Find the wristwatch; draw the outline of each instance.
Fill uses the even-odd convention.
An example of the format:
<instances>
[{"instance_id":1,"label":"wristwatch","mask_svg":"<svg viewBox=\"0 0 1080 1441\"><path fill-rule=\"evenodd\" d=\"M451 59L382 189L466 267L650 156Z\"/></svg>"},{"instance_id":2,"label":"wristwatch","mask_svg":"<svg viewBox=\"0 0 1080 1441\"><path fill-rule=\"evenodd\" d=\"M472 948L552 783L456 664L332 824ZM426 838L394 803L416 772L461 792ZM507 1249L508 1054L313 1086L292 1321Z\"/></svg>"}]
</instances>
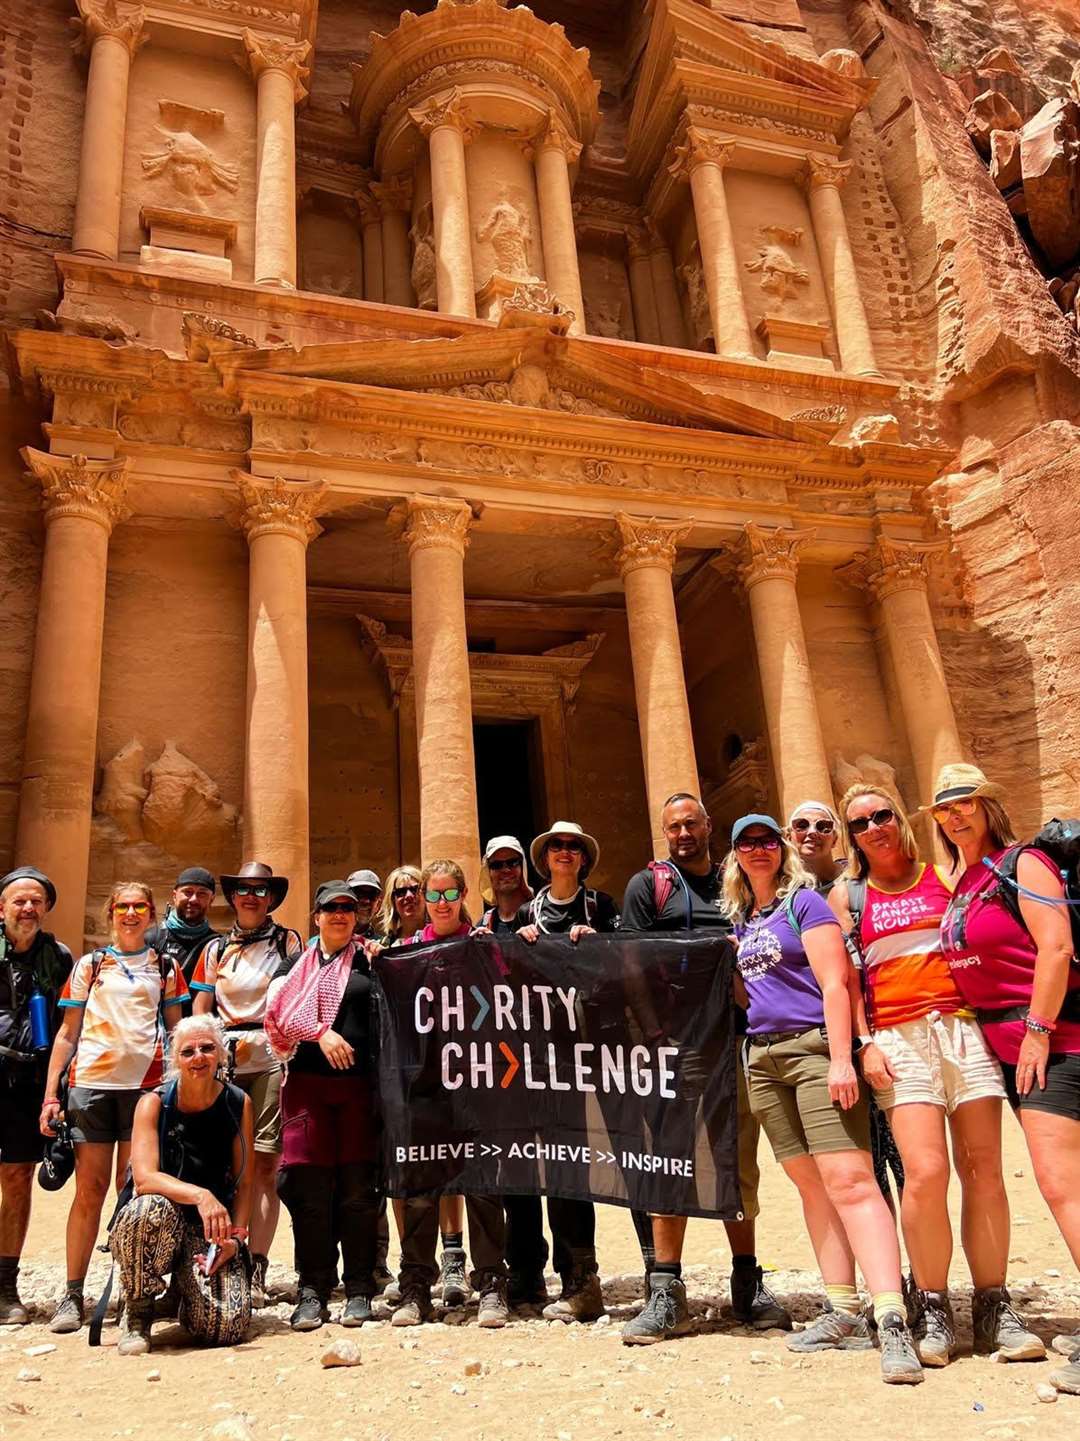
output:
<instances>
[{"instance_id":1,"label":"wristwatch","mask_svg":"<svg viewBox=\"0 0 1080 1441\"><path fill-rule=\"evenodd\" d=\"M867 1046L874 1044L874 1039L871 1034L854 1036L853 1043L853 1053L857 1053Z\"/></svg>"}]
</instances>

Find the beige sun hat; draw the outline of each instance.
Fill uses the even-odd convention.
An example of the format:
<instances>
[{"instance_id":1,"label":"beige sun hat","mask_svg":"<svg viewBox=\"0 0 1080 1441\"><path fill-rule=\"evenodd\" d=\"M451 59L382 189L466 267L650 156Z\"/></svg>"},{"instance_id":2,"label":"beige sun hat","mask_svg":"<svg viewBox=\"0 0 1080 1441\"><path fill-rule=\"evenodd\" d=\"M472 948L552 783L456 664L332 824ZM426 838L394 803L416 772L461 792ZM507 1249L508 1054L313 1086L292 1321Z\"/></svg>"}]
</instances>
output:
<instances>
[{"instance_id":1,"label":"beige sun hat","mask_svg":"<svg viewBox=\"0 0 1080 1441\"><path fill-rule=\"evenodd\" d=\"M1004 788L988 779L979 767L966 763L955 763L942 767L938 775L933 800L929 805L921 806L916 814L927 814L937 807L961 799L983 797L1003 802L1006 794Z\"/></svg>"},{"instance_id":2,"label":"beige sun hat","mask_svg":"<svg viewBox=\"0 0 1080 1441\"><path fill-rule=\"evenodd\" d=\"M585 832L578 823L558 820L548 830L535 838L530 845L531 860L536 871L550 880L550 871L545 860L544 851L547 844L554 836L570 836L580 841L586 850L586 874L595 869L599 858L599 845L595 838Z\"/></svg>"}]
</instances>

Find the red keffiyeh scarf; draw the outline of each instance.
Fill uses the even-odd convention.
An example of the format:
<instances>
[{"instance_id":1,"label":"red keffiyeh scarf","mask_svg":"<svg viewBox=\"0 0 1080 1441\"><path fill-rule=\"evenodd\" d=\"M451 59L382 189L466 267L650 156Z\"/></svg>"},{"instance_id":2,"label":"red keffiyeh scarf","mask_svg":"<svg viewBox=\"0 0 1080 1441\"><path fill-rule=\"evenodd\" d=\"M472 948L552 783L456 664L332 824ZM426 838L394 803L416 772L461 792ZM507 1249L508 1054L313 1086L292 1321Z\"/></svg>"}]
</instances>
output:
<instances>
[{"instance_id":1,"label":"red keffiyeh scarf","mask_svg":"<svg viewBox=\"0 0 1080 1441\"><path fill-rule=\"evenodd\" d=\"M304 952L270 1002L265 1015L264 1026L273 1051L283 1060L291 1059L300 1043L318 1041L332 1025L340 1007L358 944L353 939L331 960L323 963L319 943L316 939Z\"/></svg>"}]
</instances>

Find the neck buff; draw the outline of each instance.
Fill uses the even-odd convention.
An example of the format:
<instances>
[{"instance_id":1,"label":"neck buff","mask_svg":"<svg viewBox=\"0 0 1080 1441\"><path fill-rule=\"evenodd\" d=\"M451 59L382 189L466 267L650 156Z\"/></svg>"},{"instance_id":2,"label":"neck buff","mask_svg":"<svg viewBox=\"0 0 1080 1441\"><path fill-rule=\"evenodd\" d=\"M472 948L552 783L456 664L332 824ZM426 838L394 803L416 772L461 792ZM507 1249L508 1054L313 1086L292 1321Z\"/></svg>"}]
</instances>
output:
<instances>
[{"instance_id":1,"label":"neck buff","mask_svg":"<svg viewBox=\"0 0 1080 1441\"><path fill-rule=\"evenodd\" d=\"M184 922L176 911L169 909L166 914L164 924L167 930L185 940L193 942L207 938L214 932L205 916L202 921L194 925Z\"/></svg>"},{"instance_id":2,"label":"neck buff","mask_svg":"<svg viewBox=\"0 0 1080 1441\"><path fill-rule=\"evenodd\" d=\"M228 934L227 941L231 944L245 945L270 938L277 928L277 924L273 919L272 915L269 915L259 927L249 930L242 929L235 922Z\"/></svg>"}]
</instances>

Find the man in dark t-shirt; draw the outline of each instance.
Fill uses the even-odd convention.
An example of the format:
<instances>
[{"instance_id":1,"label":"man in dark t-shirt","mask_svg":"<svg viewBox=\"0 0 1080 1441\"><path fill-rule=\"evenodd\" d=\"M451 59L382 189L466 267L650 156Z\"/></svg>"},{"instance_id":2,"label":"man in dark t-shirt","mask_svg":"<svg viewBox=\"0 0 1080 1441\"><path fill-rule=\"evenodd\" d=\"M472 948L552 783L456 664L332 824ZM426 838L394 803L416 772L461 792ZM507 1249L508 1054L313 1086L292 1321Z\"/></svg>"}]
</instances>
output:
<instances>
[{"instance_id":1,"label":"man in dark t-shirt","mask_svg":"<svg viewBox=\"0 0 1080 1441\"><path fill-rule=\"evenodd\" d=\"M669 851L667 862L644 868L629 880L623 902L621 930L655 932L730 928L721 908L722 896L721 868L710 855L711 822L699 798L680 792L667 800L661 816ZM733 1258L731 1281L732 1307L736 1319L755 1328L791 1327L791 1317L765 1287L755 1248L758 1170L756 1157L760 1128L750 1112L741 1059L737 1064L738 1095L739 1175L744 1220L724 1222ZM689 1320L681 1272L681 1257L686 1224L685 1216L633 1216L647 1267L649 1292L645 1309L623 1329L624 1342L645 1345L688 1330ZM738 1046L745 1028L745 1014L737 1012ZM674 1327L669 1318L673 1309L676 1319Z\"/></svg>"}]
</instances>

